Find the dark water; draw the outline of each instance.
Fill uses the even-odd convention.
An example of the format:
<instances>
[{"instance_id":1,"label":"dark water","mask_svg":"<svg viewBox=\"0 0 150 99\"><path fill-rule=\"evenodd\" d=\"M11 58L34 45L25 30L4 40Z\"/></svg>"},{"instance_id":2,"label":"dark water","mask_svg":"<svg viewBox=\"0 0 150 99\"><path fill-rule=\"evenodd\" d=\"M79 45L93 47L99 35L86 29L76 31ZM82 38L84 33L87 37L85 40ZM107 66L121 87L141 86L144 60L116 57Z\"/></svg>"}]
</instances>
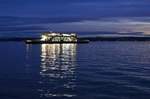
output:
<instances>
[{"instance_id":1,"label":"dark water","mask_svg":"<svg viewBox=\"0 0 150 99\"><path fill-rule=\"evenodd\" d=\"M20 42L4 42L0 44L0 99L87 99L146 99L150 99L150 42L94 42L87 44L80 45L72 44L65 44L61 45L57 44L41 45L26 45Z\"/></svg>"}]
</instances>

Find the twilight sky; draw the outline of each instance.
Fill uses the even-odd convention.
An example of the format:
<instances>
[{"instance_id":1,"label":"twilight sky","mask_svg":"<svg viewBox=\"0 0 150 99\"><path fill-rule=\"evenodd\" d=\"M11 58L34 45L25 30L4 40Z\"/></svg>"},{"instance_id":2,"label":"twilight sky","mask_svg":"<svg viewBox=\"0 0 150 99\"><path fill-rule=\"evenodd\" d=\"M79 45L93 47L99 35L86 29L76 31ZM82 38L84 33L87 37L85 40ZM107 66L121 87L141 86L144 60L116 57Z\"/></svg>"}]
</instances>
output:
<instances>
[{"instance_id":1,"label":"twilight sky","mask_svg":"<svg viewBox=\"0 0 150 99\"><path fill-rule=\"evenodd\" d=\"M11 31L12 28L15 27L19 28L19 30L25 30L25 28L22 29L21 27L25 26L28 28L36 27L39 28L39 27L45 30L49 27L55 31L103 31L124 32L142 32L149 33L150 29L149 30L150 24L150 0L0 0L0 31L5 31L5 28Z\"/></svg>"}]
</instances>

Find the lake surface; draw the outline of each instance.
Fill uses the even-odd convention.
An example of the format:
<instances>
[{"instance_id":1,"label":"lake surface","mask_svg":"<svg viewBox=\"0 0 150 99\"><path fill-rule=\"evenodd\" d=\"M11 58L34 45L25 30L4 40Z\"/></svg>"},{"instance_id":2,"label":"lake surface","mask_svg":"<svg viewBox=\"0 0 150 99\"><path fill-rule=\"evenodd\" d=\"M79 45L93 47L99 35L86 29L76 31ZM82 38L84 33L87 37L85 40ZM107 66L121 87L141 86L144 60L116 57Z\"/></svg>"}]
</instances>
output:
<instances>
[{"instance_id":1,"label":"lake surface","mask_svg":"<svg viewBox=\"0 0 150 99\"><path fill-rule=\"evenodd\" d=\"M63 45L55 44L31 45L27 45L22 42L0 42L0 99L87 99L146 99L150 99L150 42L92 42L88 44L61 44Z\"/></svg>"}]
</instances>

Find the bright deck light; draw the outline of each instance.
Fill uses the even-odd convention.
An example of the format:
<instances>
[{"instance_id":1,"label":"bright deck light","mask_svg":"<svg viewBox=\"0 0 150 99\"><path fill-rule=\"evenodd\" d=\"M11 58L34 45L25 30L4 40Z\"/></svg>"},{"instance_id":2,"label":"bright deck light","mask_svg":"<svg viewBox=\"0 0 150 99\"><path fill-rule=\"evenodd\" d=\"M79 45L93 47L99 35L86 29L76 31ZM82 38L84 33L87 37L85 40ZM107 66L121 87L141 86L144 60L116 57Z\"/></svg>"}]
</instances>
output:
<instances>
[{"instance_id":1,"label":"bright deck light","mask_svg":"<svg viewBox=\"0 0 150 99\"><path fill-rule=\"evenodd\" d=\"M45 41L49 38L45 35L42 35L41 40L41 41Z\"/></svg>"}]
</instances>

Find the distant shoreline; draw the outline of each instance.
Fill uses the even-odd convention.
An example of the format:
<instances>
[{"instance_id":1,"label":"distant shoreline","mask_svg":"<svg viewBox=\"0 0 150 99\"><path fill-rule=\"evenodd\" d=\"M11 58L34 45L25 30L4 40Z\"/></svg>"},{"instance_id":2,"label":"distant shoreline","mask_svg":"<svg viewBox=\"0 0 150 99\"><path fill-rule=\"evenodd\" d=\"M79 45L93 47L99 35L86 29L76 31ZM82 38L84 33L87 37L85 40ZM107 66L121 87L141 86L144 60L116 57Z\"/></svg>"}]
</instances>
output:
<instances>
[{"instance_id":1,"label":"distant shoreline","mask_svg":"<svg viewBox=\"0 0 150 99\"><path fill-rule=\"evenodd\" d=\"M122 36L121 37L113 36L105 36L107 37L103 36L99 36L93 37L94 36L90 37L80 37L77 39L82 40L97 41L150 41L150 37L143 36L139 37L141 36L136 37L130 36L124 36L126 37ZM28 40L36 40L41 38L35 37L0 37L0 42L3 42L16 41L16 42Z\"/></svg>"},{"instance_id":2,"label":"distant shoreline","mask_svg":"<svg viewBox=\"0 0 150 99\"><path fill-rule=\"evenodd\" d=\"M14 41L18 42L21 41L30 40L28 39L32 40L41 39L37 37L3 37L5 38L0 37L0 42L5 42Z\"/></svg>"},{"instance_id":3,"label":"distant shoreline","mask_svg":"<svg viewBox=\"0 0 150 99\"><path fill-rule=\"evenodd\" d=\"M143 36L139 37L141 36L136 37L132 36L119 36L121 37L113 36L100 36L96 37L84 37L78 38L83 40L86 39L92 41L150 41L150 37Z\"/></svg>"}]
</instances>

